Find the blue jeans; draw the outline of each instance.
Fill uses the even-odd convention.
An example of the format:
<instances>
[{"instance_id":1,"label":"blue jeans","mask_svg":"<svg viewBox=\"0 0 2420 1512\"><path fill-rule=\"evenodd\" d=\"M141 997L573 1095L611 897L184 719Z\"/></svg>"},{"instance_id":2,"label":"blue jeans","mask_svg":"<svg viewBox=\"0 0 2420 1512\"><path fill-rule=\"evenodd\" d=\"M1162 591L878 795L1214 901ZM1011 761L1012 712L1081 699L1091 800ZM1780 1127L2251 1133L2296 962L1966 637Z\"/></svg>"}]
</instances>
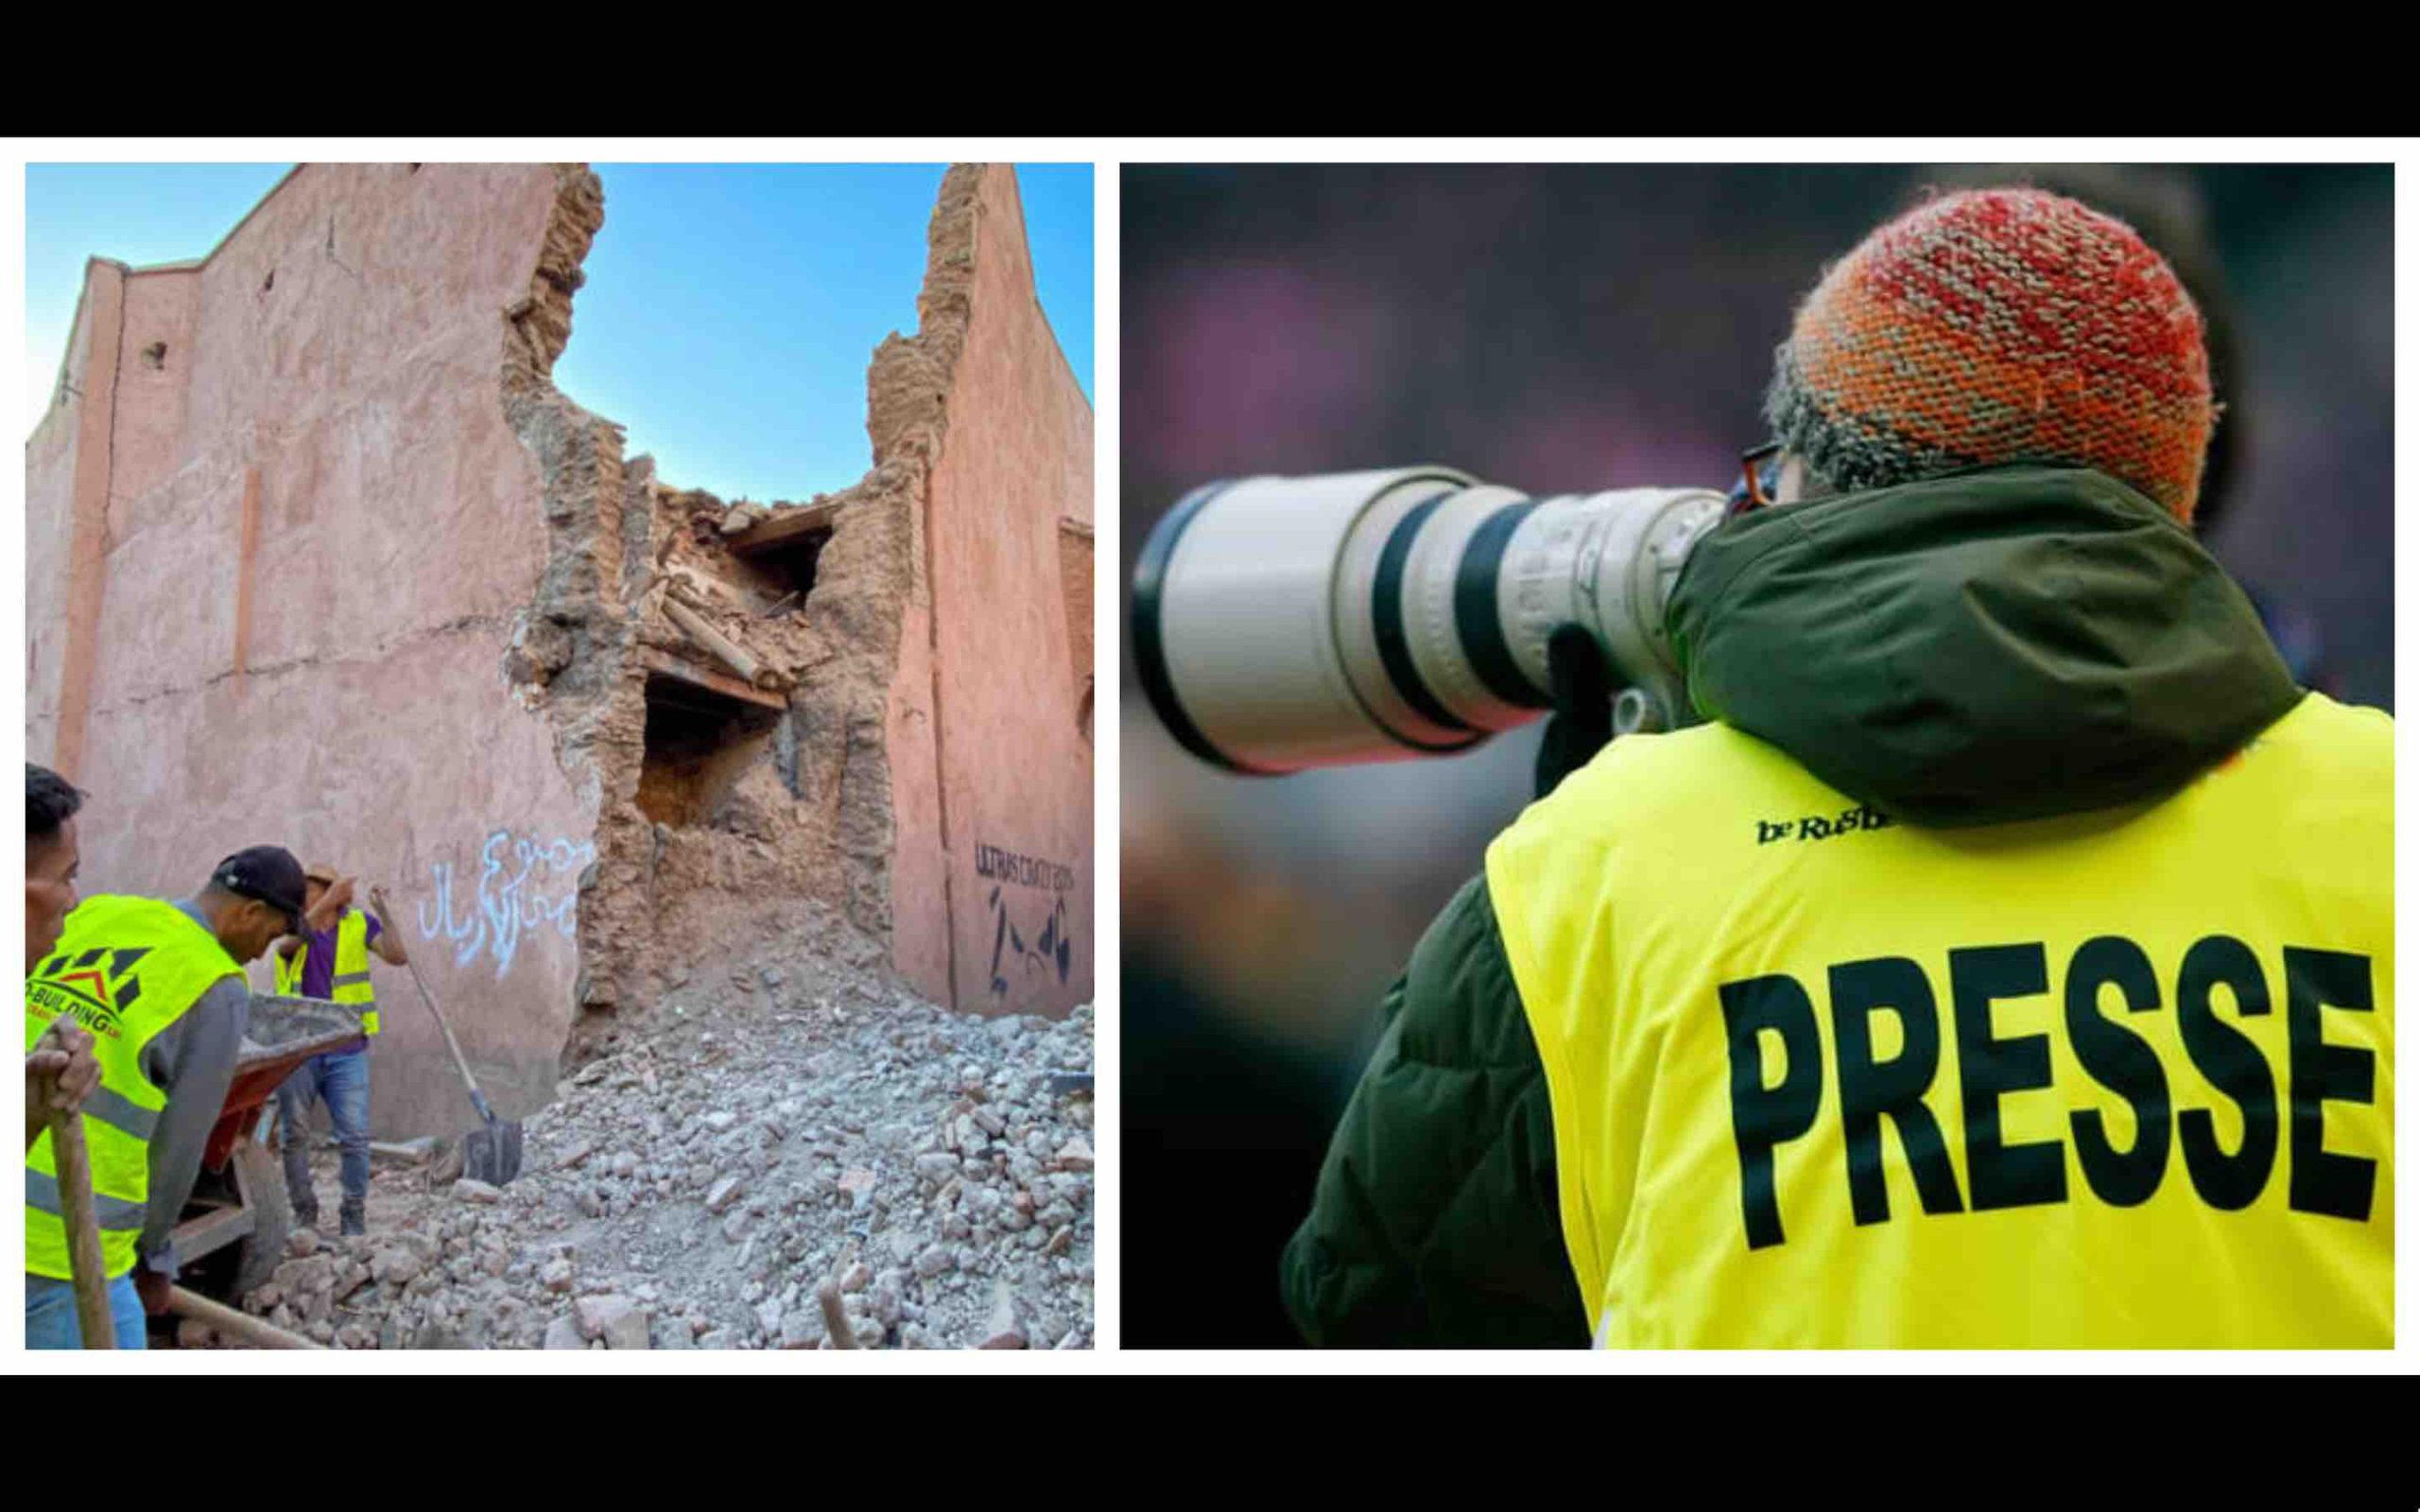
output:
<instances>
[{"instance_id":1,"label":"blue jeans","mask_svg":"<svg viewBox=\"0 0 2420 1512\"><path fill-rule=\"evenodd\" d=\"M26 1272L26 1349L75 1349L83 1348L72 1283ZM146 1317L130 1270L111 1282L108 1293L118 1349L146 1349Z\"/></svg>"},{"instance_id":2,"label":"blue jeans","mask_svg":"<svg viewBox=\"0 0 2420 1512\"><path fill-rule=\"evenodd\" d=\"M308 1118L314 1099L326 1102L340 1148L340 1182L346 1203L365 1201L371 1171L369 1124L370 1071L367 1049L318 1056L298 1068L278 1091L285 1177L290 1200L297 1207L316 1208L308 1160Z\"/></svg>"}]
</instances>

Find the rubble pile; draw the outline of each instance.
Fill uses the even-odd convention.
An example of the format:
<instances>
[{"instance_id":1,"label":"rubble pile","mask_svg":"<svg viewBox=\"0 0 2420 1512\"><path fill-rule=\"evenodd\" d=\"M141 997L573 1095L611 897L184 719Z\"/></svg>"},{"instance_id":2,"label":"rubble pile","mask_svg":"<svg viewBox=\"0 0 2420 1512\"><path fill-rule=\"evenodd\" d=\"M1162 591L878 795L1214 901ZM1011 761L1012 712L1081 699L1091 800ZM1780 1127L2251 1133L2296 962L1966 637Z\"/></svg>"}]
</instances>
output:
<instances>
[{"instance_id":1,"label":"rubble pile","mask_svg":"<svg viewBox=\"0 0 2420 1512\"><path fill-rule=\"evenodd\" d=\"M242 1300L247 1311L340 1348L835 1348L817 1293L828 1281L856 1348L1087 1348L1093 1340L1092 1007L1078 1007L1065 1022L958 1015L907 995L890 979L801 960L742 967L729 982L676 987L640 1033L603 1035L547 1108L527 1120L523 1173L503 1190L449 1177L444 1161L375 1173L366 1237L343 1239L299 1229L272 1279ZM314 1152L324 1212L336 1211L334 1151Z\"/></svg>"}]
</instances>

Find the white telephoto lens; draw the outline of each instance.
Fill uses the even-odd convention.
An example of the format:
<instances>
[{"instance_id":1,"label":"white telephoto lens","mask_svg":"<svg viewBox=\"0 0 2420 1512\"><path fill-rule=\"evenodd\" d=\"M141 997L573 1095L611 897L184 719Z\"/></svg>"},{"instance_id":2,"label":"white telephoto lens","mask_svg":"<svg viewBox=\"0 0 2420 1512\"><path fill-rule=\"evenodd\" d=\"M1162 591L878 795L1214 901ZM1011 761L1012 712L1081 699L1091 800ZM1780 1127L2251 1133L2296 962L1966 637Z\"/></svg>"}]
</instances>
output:
<instances>
[{"instance_id":1,"label":"white telephoto lens","mask_svg":"<svg viewBox=\"0 0 2420 1512\"><path fill-rule=\"evenodd\" d=\"M1585 625L1647 706L1634 712L1646 729L1679 724L1684 698L1660 622L1664 604L1694 541L1720 521L1722 497L1704 490L1633 490L1537 499L1442 468L1409 468L1303 478L1258 477L1195 490L1152 529L1136 568L1132 624L1138 676L1164 725L1193 755L1232 771L1259 774L1455 753L1535 718L1549 706L1547 641L1564 623Z\"/></svg>"}]
</instances>

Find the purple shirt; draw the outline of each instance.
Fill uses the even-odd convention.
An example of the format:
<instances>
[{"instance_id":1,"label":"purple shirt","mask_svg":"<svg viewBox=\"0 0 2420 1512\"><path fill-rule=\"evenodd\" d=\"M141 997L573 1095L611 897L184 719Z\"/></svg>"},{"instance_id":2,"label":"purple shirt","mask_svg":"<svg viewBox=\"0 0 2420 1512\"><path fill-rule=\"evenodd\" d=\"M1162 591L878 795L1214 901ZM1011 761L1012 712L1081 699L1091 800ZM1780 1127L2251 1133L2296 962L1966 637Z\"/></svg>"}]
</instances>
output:
<instances>
[{"instance_id":1,"label":"purple shirt","mask_svg":"<svg viewBox=\"0 0 2420 1512\"><path fill-rule=\"evenodd\" d=\"M307 948L299 988L300 996L323 1000L332 998L337 946L336 930L306 931ZM379 920L372 916L368 918L365 944L376 941L381 930ZM354 911L347 909L348 916Z\"/></svg>"}]
</instances>

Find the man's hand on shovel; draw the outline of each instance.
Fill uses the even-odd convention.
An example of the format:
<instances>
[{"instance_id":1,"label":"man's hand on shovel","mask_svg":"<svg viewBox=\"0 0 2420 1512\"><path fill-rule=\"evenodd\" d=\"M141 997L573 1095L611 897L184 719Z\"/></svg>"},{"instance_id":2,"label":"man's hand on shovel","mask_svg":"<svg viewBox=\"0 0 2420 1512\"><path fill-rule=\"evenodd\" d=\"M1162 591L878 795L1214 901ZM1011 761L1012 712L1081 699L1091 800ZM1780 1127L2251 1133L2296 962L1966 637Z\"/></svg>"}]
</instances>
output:
<instances>
[{"instance_id":1,"label":"man's hand on shovel","mask_svg":"<svg viewBox=\"0 0 2420 1512\"><path fill-rule=\"evenodd\" d=\"M78 1111L85 1098L100 1084L101 1069L93 1053L94 1037L80 1026L59 1019L44 1031L26 1058L26 1142L29 1149L55 1115L61 1116Z\"/></svg>"},{"instance_id":2,"label":"man's hand on shovel","mask_svg":"<svg viewBox=\"0 0 2420 1512\"><path fill-rule=\"evenodd\" d=\"M381 926L379 934L370 948L390 965L409 966L409 956L391 919L389 900L381 887L373 885L370 890L372 913Z\"/></svg>"}]
</instances>

